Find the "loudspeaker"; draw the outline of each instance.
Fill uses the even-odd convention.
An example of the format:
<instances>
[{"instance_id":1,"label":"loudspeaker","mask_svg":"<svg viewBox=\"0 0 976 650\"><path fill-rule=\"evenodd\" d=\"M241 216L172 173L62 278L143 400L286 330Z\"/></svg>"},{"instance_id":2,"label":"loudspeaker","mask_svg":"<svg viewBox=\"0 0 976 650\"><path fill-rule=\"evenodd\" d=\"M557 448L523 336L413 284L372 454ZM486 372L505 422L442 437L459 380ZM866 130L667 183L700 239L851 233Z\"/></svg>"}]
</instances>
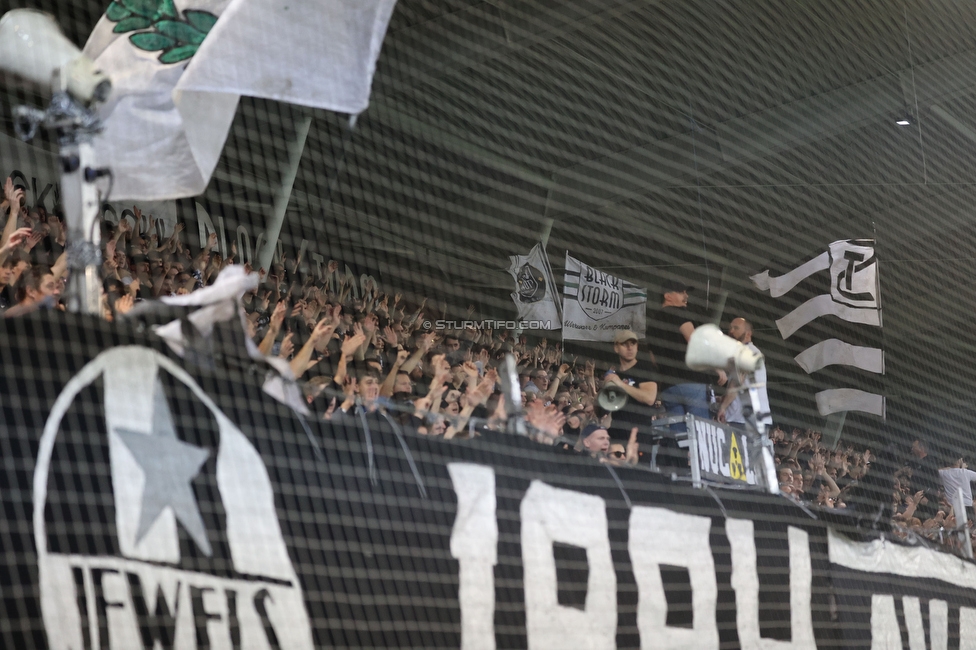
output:
<instances>
[{"instance_id":1,"label":"loudspeaker","mask_svg":"<svg viewBox=\"0 0 976 650\"><path fill-rule=\"evenodd\" d=\"M0 70L27 81L42 89L50 88L56 71L60 73L62 87L79 102L87 104L93 100L105 101L111 89L111 83L106 75L96 68L92 60L81 52L78 47L65 37L51 15L40 11L25 9L18 9L7 12L0 19Z\"/></svg>"},{"instance_id":2,"label":"loudspeaker","mask_svg":"<svg viewBox=\"0 0 976 650\"><path fill-rule=\"evenodd\" d=\"M736 340L723 334L715 324L706 324L695 329L688 343L686 355L686 364L693 370L704 371L708 370L727 369L732 365L741 373L750 374L760 367L763 361L763 355L755 351Z\"/></svg>"},{"instance_id":3,"label":"loudspeaker","mask_svg":"<svg viewBox=\"0 0 976 650\"><path fill-rule=\"evenodd\" d=\"M609 412L615 412L624 407L628 400L628 396L619 386L611 385L607 385L598 393L597 401L600 407Z\"/></svg>"}]
</instances>

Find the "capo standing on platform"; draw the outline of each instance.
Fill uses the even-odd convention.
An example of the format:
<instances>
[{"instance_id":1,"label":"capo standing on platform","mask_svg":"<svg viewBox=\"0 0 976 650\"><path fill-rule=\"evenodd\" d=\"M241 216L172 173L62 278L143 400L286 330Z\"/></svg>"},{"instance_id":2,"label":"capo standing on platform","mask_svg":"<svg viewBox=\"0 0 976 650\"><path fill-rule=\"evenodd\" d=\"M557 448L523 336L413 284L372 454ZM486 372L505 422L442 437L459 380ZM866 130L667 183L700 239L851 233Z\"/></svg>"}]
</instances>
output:
<instances>
[{"instance_id":1,"label":"capo standing on platform","mask_svg":"<svg viewBox=\"0 0 976 650\"><path fill-rule=\"evenodd\" d=\"M720 405L717 417L719 421L743 427L746 421L744 405L752 405L748 392L744 390L740 392L740 386L737 377L731 377L727 392ZM760 353L759 349L752 343L753 325L743 317L739 317L732 320L728 332L729 336L744 344L755 352ZM761 413L770 413L769 402L766 383L767 379L766 369L764 365L754 372L754 381L758 386L759 398Z\"/></svg>"},{"instance_id":2,"label":"capo standing on platform","mask_svg":"<svg viewBox=\"0 0 976 650\"><path fill-rule=\"evenodd\" d=\"M615 385L627 394L628 399L624 407L612 414L611 437L615 440L624 442L628 440L632 428L637 427L641 432L648 433L651 425L651 408L657 399L658 388L653 367L649 361L638 359L638 337L632 330L623 330L616 333L614 340L614 350L618 356L619 364L604 377L604 385Z\"/></svg>"},{"instance_id":3,"label":"capo standing on platform","mask_svg":"<svg viewBox=\"0 0 976 650\"><path fill-rule=\"evenodd\" d=\"M701 324L701 316L688 307L689 286L673 279L662 284L662 303L652 320L650 338L658 368L660 398L668 416L679 416L688 413L705 420L710 417L707 398L707 384L710 380L709 376L701 372L690 370L685 363L687 344L696 327ZM687 429L682 421L671 425L671 433L682 433ZM727 379L724 372L718 371L718 385L724 385Z\"/></svg>"}]
</instances>

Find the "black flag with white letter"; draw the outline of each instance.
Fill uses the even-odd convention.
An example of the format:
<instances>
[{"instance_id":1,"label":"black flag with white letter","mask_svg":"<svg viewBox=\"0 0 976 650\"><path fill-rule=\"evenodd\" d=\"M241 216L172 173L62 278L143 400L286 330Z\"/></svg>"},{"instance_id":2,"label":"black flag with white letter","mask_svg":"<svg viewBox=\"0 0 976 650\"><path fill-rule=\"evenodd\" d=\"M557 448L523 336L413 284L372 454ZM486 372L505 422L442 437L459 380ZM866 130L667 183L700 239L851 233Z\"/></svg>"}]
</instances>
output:
<instances>
[{"instance_id":1,"label":"black flag with white letter","mask_svg":"<svg viewBox=\"0 0 976 650\"><path fill-rule=\"evenodd\" d=\"M826 272L829 278L829 289L788 311L775 323L783 339L788 339L814 321L831 316L849 324L844 335L822 337L794 357L796 362L809 375L830 366L844 366L881 376L885 373L884 352L880 345L864 344L866 340L877 340L875 332L883 326L877 253L873 239L853 239L832 242L825 252L782 275L772 278L767 270L750 278L758 289L788 304L788 294L799 285ZM885 418L885 397L860 385L827 387L816 393L815 398L819 413L824 416L839 412L858 411Z\"/></svg>"}]
</instances>

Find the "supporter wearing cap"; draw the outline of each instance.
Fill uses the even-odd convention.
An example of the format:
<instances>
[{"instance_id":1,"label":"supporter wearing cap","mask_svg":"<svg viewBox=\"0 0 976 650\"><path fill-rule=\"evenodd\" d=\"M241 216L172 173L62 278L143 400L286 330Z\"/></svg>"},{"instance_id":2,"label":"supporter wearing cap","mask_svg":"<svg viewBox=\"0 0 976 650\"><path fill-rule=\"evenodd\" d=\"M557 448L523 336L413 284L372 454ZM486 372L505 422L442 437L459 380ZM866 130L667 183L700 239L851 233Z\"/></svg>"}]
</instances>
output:
<instances>
[{"instance_id":1,"label":"supporter wearing cap","mask_svg":"<svg viewBox=\"0 0 976 650\"><path fill-rule=\"evenodd\" d=\"M610 435L606 428L595 424L591 424L584 428L581 434L580 439L581 450L587 452L592 456L596 457L605 455L608 451L610 447Z\"/></svg>"},{"instance_id":2,"label":"supporter wearing cap","mask_svg":"<svg viewBox=\"0 0 976 650\"><path fill-rule=\"evenodd\" d=\"M618 356L618 364L605 375L603 384L616 386L628 396L624 407L612 414L611 437L618 441L626 441L633 426L646 434L651 424L652 408L657 398L658 386L653 365L648 360L638 359L638 336L631 329L616 332L614 339L614 350Z\"/></svg>"}]
</instances>

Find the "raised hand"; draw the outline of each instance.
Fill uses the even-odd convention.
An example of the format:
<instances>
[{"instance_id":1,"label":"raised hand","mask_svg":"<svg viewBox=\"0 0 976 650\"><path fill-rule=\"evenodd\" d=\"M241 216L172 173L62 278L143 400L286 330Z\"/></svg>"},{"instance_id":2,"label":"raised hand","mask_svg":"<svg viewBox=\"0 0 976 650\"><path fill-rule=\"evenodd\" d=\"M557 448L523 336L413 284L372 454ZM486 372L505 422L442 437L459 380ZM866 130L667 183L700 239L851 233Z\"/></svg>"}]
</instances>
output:
<instances>
[{"instance_id":1,"label":"raised hand","mask_svg":"<svg viewBox=\"0 0 976 650\"><path fill-rule=\"evenodd\" d=\"M431 360L431 366L434 371L434 376L433 383L443 383L448 375L450 374L450 367L446 360L446 356L443 354L436 354Z\"/></svg>"},{"instance_id":2,"label":"raised hand","mask_svg":"<svg viewBox=\"0 0 976 650\"><path fill-rule=\"evenodd\" d=\"M25 249L29 251L39 243L44 236L42 232L32 232L26 239L23 243Z\"/></svg>"},{"instance_id":3,"label":"raised hand","mask_svg":"<svg viewBox=\"0 0 976 650\"><path fill-rule=\"evenodd\" d=\"M430 393L433 398L434 402L439 404L442 400L444 395L448 390L446 384L439 384L441 385L436 385L432 388Z\"/></svg>"},{"instance_id":4,"label":"raised hand","mask_svg":"<svg viewBox=\"0 0 976 650\"><path fill-rule=\"evenodd\" d=\"M293 332L288 332L283 339L280 348L278 356L283 359L288 359L294 351Z\"/></svg>"},{"instance_id":5,"label":"raised hand","mask_svg":"<svg viewBox=\"0 0 976 650\"><path fill-rule=\"evenodd\" d=\"M494 389L494 381L487 377L475 386L470 386L467 391L468 399L475 404L485 404L491 395Z\"/></svg>"},{"instance_id":6,"label":"raised hand","mask_svg":"<svg viewBox=\"0 0 976 650\"><path fill-rule=\"evenodd\" d=\"M628 463L637 464L639 456L639 444L637 440L638 432L638 427L633 427L630 432L630 436L626 448L626 453L625 457Z\"/></svg>"},{"instance_id":7,"label":"raised hand","mask_svg":"<svg viewBox=\"0 0 976 650\"><path fill-rule=\"evenodd\" d=\"M311 333L310 338L317 342L329 335L335 329L335 325L328 316L321 319L316 325Z\"/></svg>"},{"instance_id":8,"label":"raised hand","mask_svg":"<svg viewBox=\"0 0 976 650\"><path fill-rule=\"evenodd\" d=\"M275 326L280 326L284 319L286 314L287 308L285 301L281 300L276 304L270 320L271 324Z\"/></svg>"},{"instance_id":9,"label":"raised hand","mask_svg":"<svg viewBox=\"0 0 976 650\"><path fill-rule=\"evenodd\" d=\"M476 365L470 361L465 361L462 365L462 369L469 379L474 378L476 379L479 375L478 369Z\"/></svg>"},{"instance_id":10,"label":"raised hand","mask_svg":"<svg viewBox=\"0 0 976 650\"><path fill-rule=\"evenodd\" d=\"M485 380L491 379L493 386L497 384L499 376L497 370L494 368L490 368L485 374Z\"/></svg>"},{"instance_id":11,"label":"raised hand","mask_svg":"<svg viewBox=\"0 0 976 650\"><path fill-rule=\"evenodd\" d=\"M540 431L548 438L550 442L561 435L563 426L565 423L565 415L553 408L548 409L543 405L542 400L535 400L526 406L526 420L533 426Z\"/></svg>"},{"instance_id":12,"label":"raised hand","mask_svg":"<svg viewBox=\"0 0 976 650\"><path fill-rule=\"evenodd\" d=\"M115 310L117 314L122 315L126 314L133 308L134 302L134 296L131 294L125 294L116 300L115 305Z\"/></svg>"},{"instance_id":13,"label":"raised hand","mask_svg":"<svg viewBox=\"0 0 976 650\"><path fill-rule=\"evenodd\" d=\"M395 347L398 343L398 338L395 332L391 326L388 325L383 328L383 337L389 345Z\"/></svg>"},{"instance_id":14,"label":"raised hand","mask_svg":"<svg viewBox=\"0 0 976 650\"><path fill-rule=\"evenodd\" d=\"M22 245L32 234L31 228L19 228L13 232L8 240L7 248L13 248Z\"/></svg>"},{"instance_id":15,"label":"raised hand","mask_svg":"<svg viewBox=\"0 0 976 650\"><path fill-rule=\"evenodd\" d=\"M817 474L822 473L825 469L825 461L822 455L818 453L814 453L809 462L809 466L812 471Z\"/></svg>"},{"instance_id":16,"label":"raised hand","mask_svg":"<svg viewBox=\"0 0 976 650\"><path fill-rule=\"evenodd\" d=\"M341 351L343 355L349 357L353 355L356 351L366 340L366 336L360 331L344 341L341 346Z\"/></svg>"},{"instance_id":17,"label":"raised hand","mask_svg":"<svg viewBox=\"0 0 976 650\"><path fill-rule=\"evenodd\" d=\"M428 395L414 401L414 415L422 420L430 409L432 404L432 400Z\"/></svg>"},{"instance_id":18,"label":"raised hand","mask_svg":"<svg viewBox=\"0 0 976 650\"><path fill-rule=\"evenodd\" d=\"M396 364L398 367L403 365L403 364L409 357L411 353L407 350L402 348L397 351Z\"/></svg>"}]
</instances>

